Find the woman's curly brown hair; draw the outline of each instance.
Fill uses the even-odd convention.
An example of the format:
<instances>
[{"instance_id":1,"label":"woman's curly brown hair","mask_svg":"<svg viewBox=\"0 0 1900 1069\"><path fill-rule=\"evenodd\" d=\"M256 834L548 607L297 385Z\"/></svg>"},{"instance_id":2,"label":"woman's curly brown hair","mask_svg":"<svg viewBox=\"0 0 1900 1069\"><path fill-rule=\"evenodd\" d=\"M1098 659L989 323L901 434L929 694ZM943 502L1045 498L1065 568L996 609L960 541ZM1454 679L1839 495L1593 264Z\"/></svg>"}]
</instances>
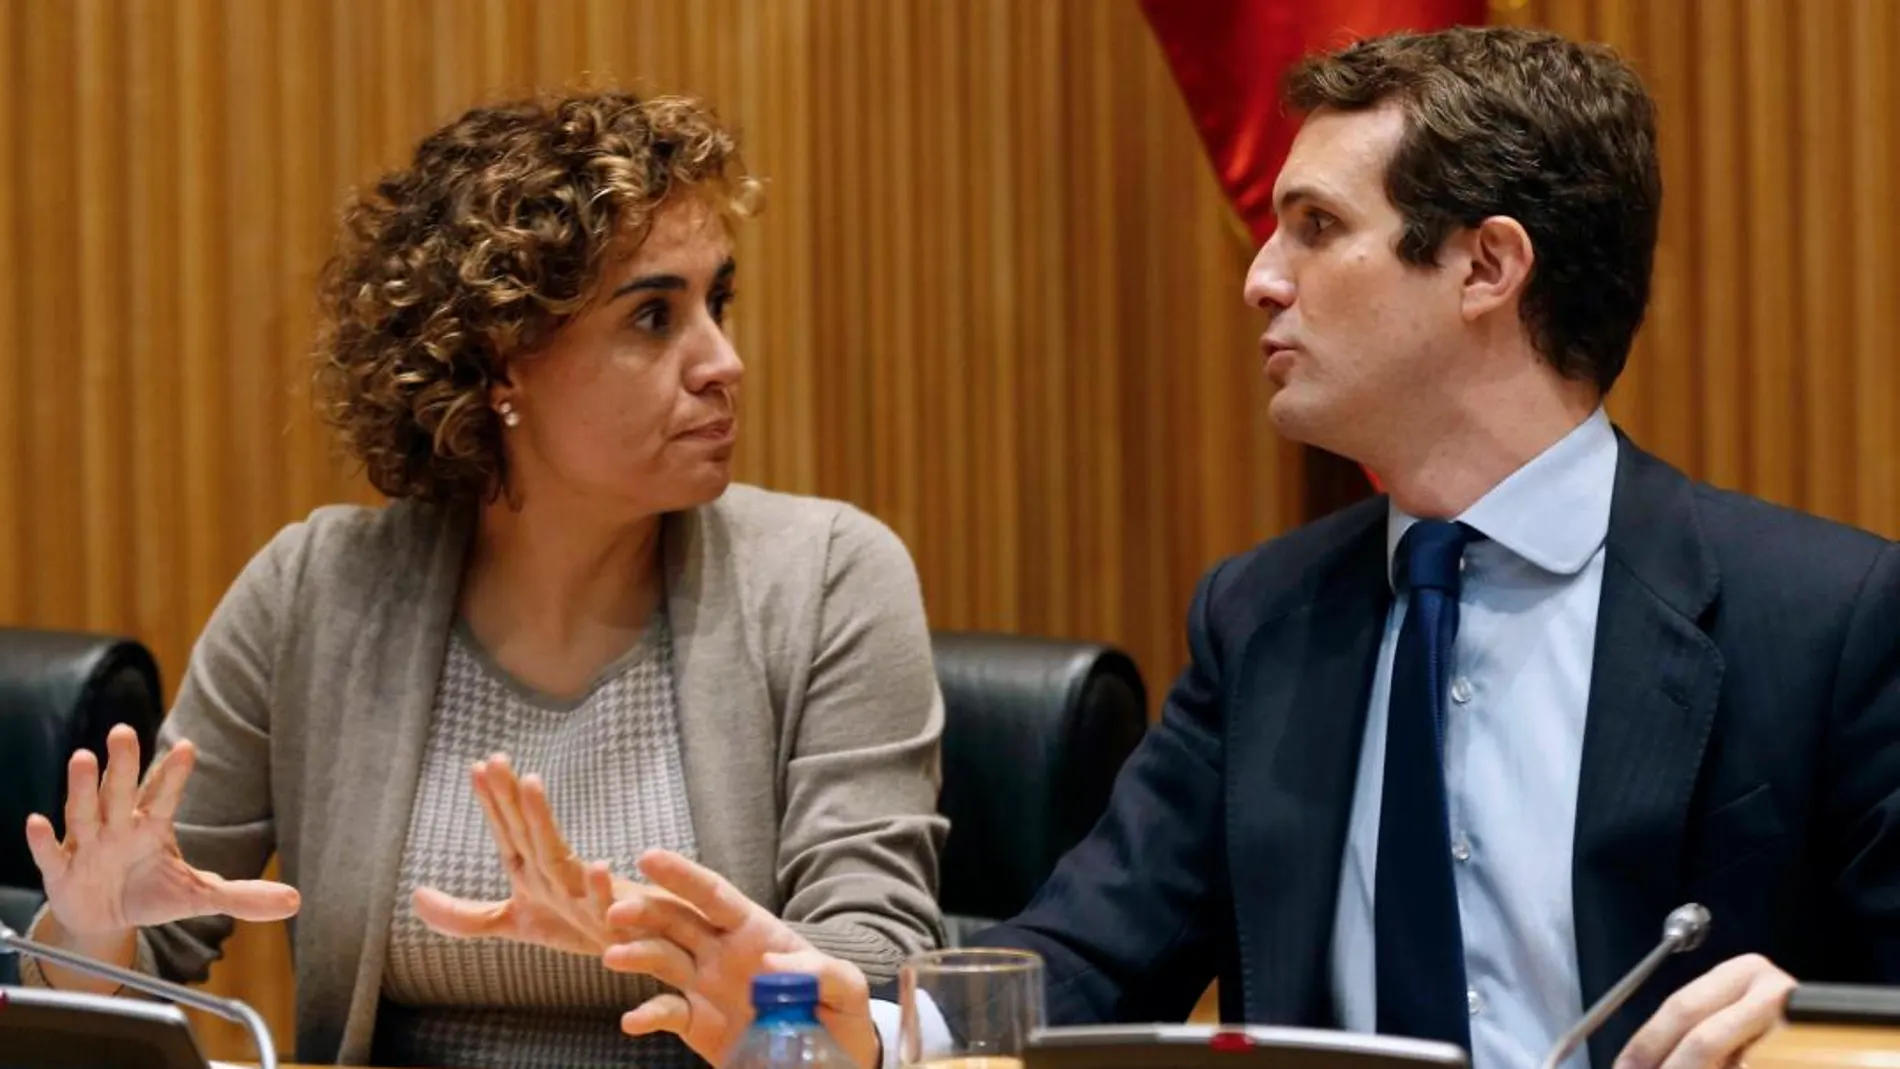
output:
<instances>
[{"instance_id":1,"label":"woman's curly brown hair","mask_svg":"<svg viewBox=\"0 0 1900 1069\"><path fill-rule=\"evenodd\" d=\"M761 184L744 172L733 135L697 100L605 92L476 108L420 142L408 167L388 174L345 207L338 250L322 272L319 290L323 322L316 353L315 390L322 414L383 495L437 502L465 501L499 493L505 476L500 421L489 405L490 387L505 380L509 360L535 349L592 297L609 251L643 240L662 202L687 189L706 194L730 217L749 216L757 205Z\"/></svg>"}]
</instances>

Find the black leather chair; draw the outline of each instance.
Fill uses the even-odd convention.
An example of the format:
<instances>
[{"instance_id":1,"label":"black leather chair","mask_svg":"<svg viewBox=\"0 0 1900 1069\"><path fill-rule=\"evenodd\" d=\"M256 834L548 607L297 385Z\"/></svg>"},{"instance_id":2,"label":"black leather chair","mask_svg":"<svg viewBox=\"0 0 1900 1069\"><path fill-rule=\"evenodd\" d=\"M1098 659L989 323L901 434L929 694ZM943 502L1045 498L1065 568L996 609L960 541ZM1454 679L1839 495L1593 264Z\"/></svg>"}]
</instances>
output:
<instances>
[{"instance_id":1,"label":"black leather chair","mask_svg":"<svg viewBox=\"0 0 1900 1069\"><path fill-rule=\"evenodd\" d=\"M1101 817L1118 771L1147 729L1147 695L1137 666L1127 654L1105 645L1002 634L941 632L932 635L936 669L946 706L940 810L952 824L942 859L939 898L953 947L973 932L1024 908L1059 860Z\"/></svg>"},{"instance_id":2,"label":"black leather chair","mask_svg":"<svg viewBox=\"0 0 1900 1069\"><path fill-rule=\"evenodd\" d=\"M71 754L82 747L103 755L108 729L121 722L132 724L139 736L142 764L148 764L164 709L159 673L153 655L140 642L122 637L82 633L0 628L0 922L22 930L43 902L41 880L25 843L24 824L29 813L46 813L63 835L66 765ZM14 965L10 957L0 957L0 983L12 981Z\"/></svg>"}]
</instances>

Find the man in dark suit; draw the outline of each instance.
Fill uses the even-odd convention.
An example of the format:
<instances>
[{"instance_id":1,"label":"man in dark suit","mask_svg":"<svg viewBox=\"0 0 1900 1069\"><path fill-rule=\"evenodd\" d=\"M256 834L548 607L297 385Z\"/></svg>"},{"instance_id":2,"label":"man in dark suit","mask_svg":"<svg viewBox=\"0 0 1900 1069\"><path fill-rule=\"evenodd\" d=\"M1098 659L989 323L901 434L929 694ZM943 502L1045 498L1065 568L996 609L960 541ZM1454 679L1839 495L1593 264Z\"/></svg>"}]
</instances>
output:
<instances>
[{"instance_id":1,"label":"man in dark suit","mask_svg":"<svg viewBox=\"0 0 1900 1069\"><path fill-rule=\"evenodd\" d=\"M1661 196L1651 99L1612 52L1536 32L1499 28L1380 38L1311 61L1289 79L1288 100L1308 116L1275 187L1279 228L1252 265L1244 294L1268 319L1261 345L1280 431L1367 465L1387 493L1218 564L1203 578L1188 618L1191 662L1117 785L1108 813L1021 916L984 934L985 944L1033 949L1046 960L1051 1024L1180 1019L1218 976L1224 1020L1337 1027L1445 1039L1470 1049L1476 1069L1525 1068L1655 943L1672 906L1701 901L1715 919L1705 945L1674 960L1591 1041L1589 1062L1600 1068L1724 1066L1777 1020L1794 978L1900 982L1900 556L1886 540L1695 483L1623 438L1602 412L1646 307ZM710 928L683 938L702 971L761 923L715 884L674 874L662 880L702 906ZM839 1033L861 1056L873 1047L852 984L832 978ZM688 1001L634 1023L693 1032Z\"/></svg>"}]
</instances>

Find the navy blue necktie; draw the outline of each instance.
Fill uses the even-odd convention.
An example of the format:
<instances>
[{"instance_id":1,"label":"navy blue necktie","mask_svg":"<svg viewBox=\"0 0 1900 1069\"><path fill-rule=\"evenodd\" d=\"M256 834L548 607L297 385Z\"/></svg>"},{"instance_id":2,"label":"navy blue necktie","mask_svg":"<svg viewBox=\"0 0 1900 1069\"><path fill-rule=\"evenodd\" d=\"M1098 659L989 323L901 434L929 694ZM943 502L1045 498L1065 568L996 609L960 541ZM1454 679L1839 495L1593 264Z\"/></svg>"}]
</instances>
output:
<instances>
[{"instance_id":1,"label":"navy blue necktie","mask_svg":"<svg viewBox=\"0 0 1900 1069\"><path fill-rule=\"evenodd\" d=\"M1447 1041L1470 1049L1463 942L1453 873L1443 769L1444 714L1459 614L1460 566L1465 545L1478 535L1464 524L1430 520L1416 523L1404 535L1397 554L1397 583L1410 597L1397 644L1392 672L1374 892L1377 1026L1379 1033Z\"/></svg>"}]
</instances>

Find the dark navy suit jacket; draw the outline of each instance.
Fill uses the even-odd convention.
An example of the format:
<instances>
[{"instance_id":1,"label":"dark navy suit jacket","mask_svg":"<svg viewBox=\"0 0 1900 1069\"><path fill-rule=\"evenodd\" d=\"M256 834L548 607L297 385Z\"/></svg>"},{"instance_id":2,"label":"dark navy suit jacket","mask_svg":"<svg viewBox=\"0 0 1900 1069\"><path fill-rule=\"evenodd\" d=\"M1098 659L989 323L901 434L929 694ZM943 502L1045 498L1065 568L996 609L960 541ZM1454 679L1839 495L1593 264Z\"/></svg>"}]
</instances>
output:
<instances>
[{"instance_id":1,"label":"dark navy suit jacket","mask_svg":"<svg viewBox=\"0 0 1900 1069\"><path fill-rule=\"evenodd\" d=\"M1591 1003L1657 943L1664 915L1688 900L1708 905L1715 920L1705 947L1672 960L1592 1041L1592 1063L1604 1068L1668 993L1729 956L1759 951L1802 980L1900 982L1900 551L1876 536L1700 484L1622 440L1610 521L1574 837L1573 902L1584 1005ZM1187 621L1191 663L1172 687L1161 718L1123 770L1106 814L1018 918L982 934L981 943L1034 949L1047 959L1050 1024L1181 1020L1217 976L1223 1021L1336 1027L1328 970L1336 897L1368 695L1391 594L1386 577L1386 501L1381 498L1356 505L1221 563L1201 580Z\"/></svg>"}]
</instances>

